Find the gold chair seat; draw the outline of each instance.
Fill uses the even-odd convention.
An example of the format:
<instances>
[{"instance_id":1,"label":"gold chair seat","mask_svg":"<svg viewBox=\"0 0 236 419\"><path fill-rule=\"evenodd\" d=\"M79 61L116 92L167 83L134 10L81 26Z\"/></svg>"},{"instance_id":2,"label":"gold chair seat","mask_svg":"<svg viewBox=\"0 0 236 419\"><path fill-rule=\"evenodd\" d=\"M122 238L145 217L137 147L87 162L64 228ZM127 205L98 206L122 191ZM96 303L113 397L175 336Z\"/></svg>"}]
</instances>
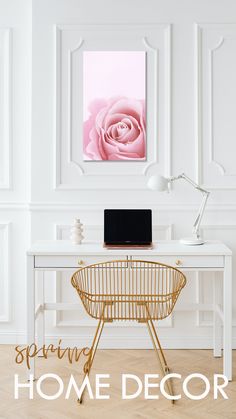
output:
<instances>
[{"instance_id":1,"label":"gold chair seat","mask_svg":"<svg viewBox=\"0 0 236 419\"><path fill-rule=\"evenodd\" d=\"M163 319L171 314L179 294L186 282L185 276L176 268L154 262L134 260L133 261L122 260L118 261L106 262L87 266L80 269L72 276L72 284L76 289L87 312L93 318L100 319L102 314L104 319L111 320L143 320L150 316L154 320L158 320ZM106 304L106 310L104 311L104 304Z\"/></svg>"}]
</instances>

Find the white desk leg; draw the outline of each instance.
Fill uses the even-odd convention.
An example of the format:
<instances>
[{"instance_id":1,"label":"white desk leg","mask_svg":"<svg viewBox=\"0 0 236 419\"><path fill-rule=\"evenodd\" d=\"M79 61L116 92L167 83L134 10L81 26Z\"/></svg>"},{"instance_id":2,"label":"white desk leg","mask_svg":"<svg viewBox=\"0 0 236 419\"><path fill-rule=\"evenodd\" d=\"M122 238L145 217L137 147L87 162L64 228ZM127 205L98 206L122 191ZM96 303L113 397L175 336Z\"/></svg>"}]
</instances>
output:
<instances>
[{"instance_id":1,"label":"white desk leg","mask_svg":"<svg viewBox=\"0 0 236 419\"><path fill-rule=\"evenodd\" d=\"M214 352L214 357L221 357L222 355L222 323L219 315L215 308L214 310L213 315L213 335L214 349L213 354ZM214 306L220 303L220 285L219 280L220 280L218 271L217 273L216 271L214 275L215 275L213 283L213 302Z\"/></svg>"},{"instance_id":2,"label":"white desk leg","mask_svg":"<svg viewBox=\"0 0 236 419\"><path fill-rule=\"evenodd\" d=\"M35 342L35 283L34 260L34 256L29 255L31 256L27 256L27 344L30 345ZM34 358L30 358L30 370L28 370L28 373L34 375L35 371L35 363Z\"/></svg>"},{"instance_id":3,"label":"white desk leg","mask_svg":"<svg viewBox=\"0 0 236 419\"><path fill-rule=\"evenodd\" d=\"M232 256L225 256L224 282L223 286L224 288L224 295L223 300L224 308L223 306L224 316L224 340L223 344L224 348L224 356L223 365L224 375L229 379L227 380L232 380Z\"/></svg>"},{"instance_id":4,"label":"white desk leg","mask_svg":"<svg viewBox=\"0 0 236 419\"><path fill-rule=\"evenodd\" d=\"M38 347L38 348L42 348L44 344L45 330L45 322L44 317L45 319L44 312L44 272L42 271L38 271L37 274L37 284L38 304L40 304L41 308L41 309L38 315L37 321ZM40 352L38 356L41 356Z\"/></svg>"}]
</instances>

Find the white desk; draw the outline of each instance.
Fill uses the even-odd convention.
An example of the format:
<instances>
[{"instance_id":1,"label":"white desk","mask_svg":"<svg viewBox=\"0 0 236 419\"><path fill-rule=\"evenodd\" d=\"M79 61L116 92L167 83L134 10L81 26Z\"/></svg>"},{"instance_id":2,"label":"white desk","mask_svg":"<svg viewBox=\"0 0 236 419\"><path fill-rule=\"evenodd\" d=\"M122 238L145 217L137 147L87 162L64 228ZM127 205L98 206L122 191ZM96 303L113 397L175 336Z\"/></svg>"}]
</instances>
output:
<instances>
[{"instance_id":1,"label":"white desk","mask_svg":"<svg viewBox=\"0 0 236 419\"><path fill-rule=\"evenodd\" d=\"M50 271L62 271L74 269L75 270L84 265L99 262L125 258L130 259L134 258L159 262L178 267L182 270L207 271L223 271L223 309L219 306L217 299L217 291L215 295L214 303L212 307L214 314L214 337L213 342L214 352L214 356L221 356L220 338L221 336L221 321L224 325L223 332L223 370L228 379L232 381L232 252L227 246L220 242L207 241L204 245L196 246L185 246L176 241L162 241L155 243L154 248L150 250L126 249L114 249L110 250L103 248L102 243L89 242L79 245L74 245L67 241L57 240L59 241L51 241L39 242L33 245L27 253L27 334L28 344L35 342L35 319L39 324L39 345L43 344L44 340L44 310L51 310L68 309L65 304L55 303L45 303L43 293L43 285L39 291L39 305L35 308L35 272ZM31 373L34 374L34 358L31 361ZM71 303L71 309L74 310L75 306ZM190 310L194 309L191 305Z\"/></svg>"}]
</instances>

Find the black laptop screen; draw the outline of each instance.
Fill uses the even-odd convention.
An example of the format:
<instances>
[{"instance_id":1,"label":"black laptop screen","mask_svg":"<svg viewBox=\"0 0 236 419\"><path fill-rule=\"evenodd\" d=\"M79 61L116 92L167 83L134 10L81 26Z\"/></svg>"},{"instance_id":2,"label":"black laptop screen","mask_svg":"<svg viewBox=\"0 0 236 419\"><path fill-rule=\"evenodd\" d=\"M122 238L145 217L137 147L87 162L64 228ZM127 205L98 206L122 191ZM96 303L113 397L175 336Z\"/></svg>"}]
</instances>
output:
<instances>
[{"instance_id":1,"label":"black laptop screen","mask_svg":"<svg viewBox=\"0 0 236 419\"><path fill-rule=\"evenodd\" d=\"M138 245L147 244L152 242L152 213L150 209L106 209L104 212L104 240L105 244L124 245Z\"/></svg>"}]
</instances>

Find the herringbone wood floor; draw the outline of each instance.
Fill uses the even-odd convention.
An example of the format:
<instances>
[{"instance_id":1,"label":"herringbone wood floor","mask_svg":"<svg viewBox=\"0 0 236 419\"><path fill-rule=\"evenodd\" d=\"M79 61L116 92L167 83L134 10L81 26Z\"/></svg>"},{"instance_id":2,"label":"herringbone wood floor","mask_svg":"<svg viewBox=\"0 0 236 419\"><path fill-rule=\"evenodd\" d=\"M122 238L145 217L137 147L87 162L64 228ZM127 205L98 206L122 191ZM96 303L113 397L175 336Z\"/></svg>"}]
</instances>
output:
<instances>
[{"instance_id":1,"label":"herringbone wood floor","mask_svg":"<svg viewBox=\"0 0 236 419\"><path fill-rule=\"evenodd\" d=\"M33 400L28 400L28 391L24 389L20 390L20 400L14 400L13 381L14 374L18 374L22 383L25 379L25 365L16 365L14 360L15 356L14 346L1 345L0 350L0 419L7 419L99 419L145 419L157 418L168 419L236 419L236 351L234 351L234 381L230 383L226 389L229 400L221 398L214 400L212 388L207 398L200 401L191 401L184 396L174 406L161 395L159 400L145 400L143 394L134 400L121 400L121 373L137 374L141 380L145 373L159 373L159 368L152 350L99 350L96 356L90 379L93 390L94 388L94 374L99 373L110 374L110 380L111 386L109 390L110 400L90 400L86 392L83 405L77 404L75 396L72 392L69 400L64 400L64 395L54 401L43 400L36 394ZM213 373L222 373L222 359L213 358L211 350L169 350L165 352L172 371L179 373L184 377L194 372L198 372L207 376L212 382ZM37 376L50 372L60 375L64 382L68 382L68 378L72 373L80 385L82 378L81 370L82 362L70 365L67 359L59 360L52 354L47 361L41 357L37 361ZM54 394L58 388L55 382L49 381L41 388L48 394ZM193 394L199 394L203 389L196 380L189 388ZM176 381L174 385L176 391L181 392L181 384ZM158 389L153 389L153 394L159 394Z\"/></svg>"}]
</instances>

